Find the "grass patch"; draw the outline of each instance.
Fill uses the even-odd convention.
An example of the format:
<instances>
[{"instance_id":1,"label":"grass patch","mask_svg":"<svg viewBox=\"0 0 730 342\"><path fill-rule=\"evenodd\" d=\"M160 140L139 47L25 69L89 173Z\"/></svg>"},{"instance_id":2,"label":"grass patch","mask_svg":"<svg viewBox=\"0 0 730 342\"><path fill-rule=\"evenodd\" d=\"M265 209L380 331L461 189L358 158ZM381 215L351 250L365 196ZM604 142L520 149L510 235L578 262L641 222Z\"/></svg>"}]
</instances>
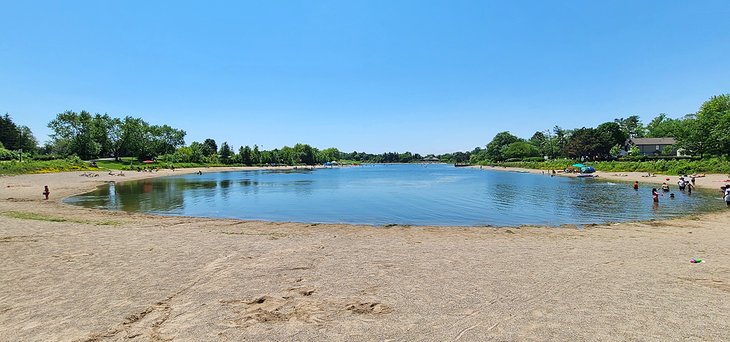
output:
<instances>
[{"instance_id":1,"label":"grass patch","mask_svg":"<svg viewBox=\"0 0 730 342\"><path fill-rule=\"evenodd\" d=\"M87 220L69 219L62 217L50 215L26 212L12 211L5 212L0 212L1 216L18 219L29 220L52 222L66 222L86 224L108 226L118 226L122 224L120 221L108 220L99 221Z\"/></svg>"},{"instance_id":2,"label":"grass patch","mask_svg":"<svg viewBox=\"0 0 730 342\"><path fill-rule=\"evenodd\" d=\"M19 219L32 220L54 222L66 222L70 220L60 217L42 214L23 212L9 211L11 212L4 212L0 213L3 216Z\"/></svg>"},{"instance_id":3,"label":"grass patch","mask_svg":"<svg viewBox=\"0 0 730 342\"><path fill-rule=\"evenodd\" d=\"M98 168L91 167L91 165L76 158L69 158L71 159L66 159L42 161L31 160L22 162L13 160L14 161L0 161L0 175L6 175L28 174L39 173L48 173L74 171L98 171Z\"/></svg>"},{"instance_id":4,"label":"grass patch","mask_svg":"<svg viewBox=\"0 0 730 342\"><path fill-rule=\"evenodd\" d=\"M707 158L705 159L648 160L642 161L609 161L583 162L583 164L594 167L597 170L607 172L646 172L673 175L700 173L711 173L726 174L730 173L730 160L723 158ZM561 170L577 162L576 160L561 159L537 162L526 161L522 162L482 163L482 165L495 166L514 167L543 170Z\"/></svg>"}]
</instances>

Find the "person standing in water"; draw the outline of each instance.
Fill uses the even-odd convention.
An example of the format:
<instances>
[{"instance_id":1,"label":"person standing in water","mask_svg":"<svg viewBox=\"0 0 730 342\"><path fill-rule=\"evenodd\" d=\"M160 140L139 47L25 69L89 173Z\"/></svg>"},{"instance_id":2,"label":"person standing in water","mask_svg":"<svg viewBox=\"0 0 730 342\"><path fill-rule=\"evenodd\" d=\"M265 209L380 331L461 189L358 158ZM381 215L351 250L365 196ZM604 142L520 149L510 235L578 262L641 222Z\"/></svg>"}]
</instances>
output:
<instances>
[{"instance_id":1,"label":"person standing in water","mask_svg":"<svg viewBox=\"0 0 730 342\"><path fill-rule=\"evenodd\" d=\"M730 186L727 186L724 193L724 199L728 207L730 208Z\"/></svg>"},{"instance_id":2,"label":"person standing in water","mask_svg":"<svg viewBox=\"0 0 730 342\"><path fill-rule=\"evenodd\" d=\"M658 203L659 201L659 195L656 188L653 188L652 191L652 198L654 203Z\"/></svg>"},{"instance_id":3,"label":"person standing in water","mask_svg":"<svg viewBox=\"0 0 730 342\"><path fill-rule=\"evenodd\" d=\"M639 186L638 180L637 182L636 180L633 184L633 188L634 190L638 190Z\"/></svg>"},{"instance_id":4,"label":"person standing in water","mask_svg":"<svg viewBox=\"0 0 730 342\"><path fill-rule=\"evenodd\" d=\"M694 185L688 182L686 185L686 187L688 195L691 195L692 193L692 191L694 187Z\"/></svg>"}]
</instances>

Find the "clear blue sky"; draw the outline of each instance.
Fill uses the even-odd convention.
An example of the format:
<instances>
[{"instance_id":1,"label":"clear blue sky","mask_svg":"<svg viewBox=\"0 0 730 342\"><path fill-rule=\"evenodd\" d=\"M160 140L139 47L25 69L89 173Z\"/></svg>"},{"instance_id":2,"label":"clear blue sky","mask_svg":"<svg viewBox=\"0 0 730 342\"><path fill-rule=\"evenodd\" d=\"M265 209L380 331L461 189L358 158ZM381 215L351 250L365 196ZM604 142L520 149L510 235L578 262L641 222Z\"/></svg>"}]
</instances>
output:
<instances>
[{"instance_id":1,"label":"clear blue sky","mask_svg":"<svg viewBox=\"0 0 730 342\"><path fill-rule=\"evenodd\" d=\"M566 129L592 125L637 113L647 122L661 111L676 117L695 111L709 96L730 92L730 1L712 1L247 1L95 1L3 1L0 6L0 113L9 112L17 122L29 126L41 142L48 139L47 123L59 112L73 110L137 116L157 125L165 123L187 131L186 143L211 137L237 146L258 144L267 149L303 142L321 148L335 146L344 151L442 153L484 146L497 132L507 130L525 138L558 124Z\"/></svg>"}]
</instances>

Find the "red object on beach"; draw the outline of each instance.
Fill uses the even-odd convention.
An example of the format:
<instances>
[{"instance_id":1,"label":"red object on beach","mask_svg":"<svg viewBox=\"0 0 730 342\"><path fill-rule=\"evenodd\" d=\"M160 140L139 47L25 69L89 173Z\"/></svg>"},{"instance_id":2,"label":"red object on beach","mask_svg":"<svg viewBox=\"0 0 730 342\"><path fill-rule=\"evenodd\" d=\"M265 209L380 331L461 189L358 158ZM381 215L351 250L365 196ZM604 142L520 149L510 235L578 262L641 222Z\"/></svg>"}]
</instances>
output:
<instances>
[{"instance_id":1,"label":"red object on beach","mask_svg":"<svg viewBox=\"0 0 730 342\"><path fill-rule=\"evenodd\" d=\"M144 160L143 163L148 163L146 164L153 163L155 162L152 160Z\"/></svg>"}]
</instances>

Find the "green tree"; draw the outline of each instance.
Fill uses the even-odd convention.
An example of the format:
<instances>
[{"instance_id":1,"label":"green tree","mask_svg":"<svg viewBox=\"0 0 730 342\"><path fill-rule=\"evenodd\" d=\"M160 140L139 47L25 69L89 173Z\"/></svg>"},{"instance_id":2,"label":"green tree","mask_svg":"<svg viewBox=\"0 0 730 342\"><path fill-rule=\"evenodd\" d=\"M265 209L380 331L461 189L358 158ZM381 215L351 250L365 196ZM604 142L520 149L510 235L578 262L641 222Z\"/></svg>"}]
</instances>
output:
<instances>
[{"instance_id":1,"label":"green tree","mask_svg":"<svg viewBox=\"0 0 730 342\"><path fill-rule=\"evenodd\" d=\"M316 165L316 150L309 145L305 144L296 144L293 149L294 151L294 158L291 160L296 164L301 163L307 165Z\"/></svg>"},{"instance_id":2,"label":"green tree","mask_svg":"<svg viewBox=\"0 0 730 342\"><path fill-rule=\"evenodd\" d=\"M677 137L682 133L683 120L669 118L665 113L661 113L651 121L647 126L647 132L646 136L655 138L666 137Z\"/></svg>"},{"instance_id":3,"label":"green tree","mask_svg":"<svg viewBox=\"0 0 730 342\"><path fill-rule=\"evenodd\" d=\"M730 94L723 94L725 95L713 96L707 101L703 103L696 115L694 129L702 133L692 137L692 139L703 139L706 152L712 154L730 156Z\"/></svg>"},{"instance_id":4,"label":"green tree","mask_svg":"<svg viewBox=\"0 0 730 342\"><path fill-rule=\"evenodd\" d=\"M120 155L133 156L141 159L145 159L154 157L149 139L148 130L149 132L149 124L140 118L135 118L127 115L121 122L120 129L121 137L119 141L119 149L117 153Z\"/></svg>"},{"instance_id":5,"label":"green tree","mask_svg":"<svg viewBox=\"0 0 730 342\"><path fill-rule=\"evenodd\" d=\"M258 146L255 144L252 150L252 164L257 165L263 164L262 160L262 156Z\"/></svg>"},{"instance_id":6,"label":"green tree","mask_svg":"<svg viewBox=\"0 0 730 342\"><path fill-rule=\"evenodd\" d=\"M644 137L646 133L646 129L640 119L638 115L633 115L626 118L621 118L613 120L619 125L621 129L627 137L634 137L639 138Z\"/></svg>"},{"instance_id":7,"label":"green tree","mask_svg":"<svg viewBox=\"0 0 730 342\"><path fill-rule=\"evenodd\" d=\"M615 158L619 156L623 148L623 145L619 144L615 144L610 150L609 153L612 158Z\"/></svg>"},{"instance_id":8,"label":"green tree","mask_svg":"<svg viewBox=\"0 0 730 342\"><path fill-rule=\"evenodd\" d=\"M617 122L607 122L599 125L595 130L595 137L597 140L595 146L595 150L592 154L599 158L604 159L611 156L610 151L613 146L618 145L626 146L628 135Z\"/></svg>"},{"instance_id":9,"label":"green tree","mask_svg":"<svg viewBox=\"0 0 730 342\"><path fill-rule=\"evenodd\" d=\"M486 155L488 160L495 161L502 161L506 159L502 153L502 149L506 146L512 143L517 142L522 140L515 136L510 133L505 131L498 133L486 147Z\"/></svg>"},{"instance_id":10,"label":"green tree","mask_svg":"<svg viewBox=\"0 0 730 342\"><path fill-rule=\"evenodd\" d=\"M248 146L244 146L246 147L241 147L239 150L239 159L241 163L248 166L252 165L253 162L252 157L252 152L250 147Z\"/></svg>"},{"instance_id":11,"label":"green tree","mask_svg":"<svg viewBox=\"0 0 730 342\"><path fill-rule=\"evenodd\" d=\"M215 140L210 138L207 138L202 144L202 148L203 154L207 157L209 157L217 153L218 149L218 147Z\"/></svg>"},{"instance_id":12,"label":"green tree","mask_svg":"<svg viewBox=\"0 0 730 342\"><path fill-rule=\"evenodd\" d=\"M336 161L340 159L340 151L336 148L328 148L323 150L319 151L317 159L318 159L318 161L322 163L327 162Z\"/></svg>"},{"instance_id":13,"label":"green tree","mask_svg":"<svg viewBox=\"0 0 730 342\"><path fill-rule=\"evenodd\" d=\"M154 125L149 127L148 130L149 134L147 134L150 151L154 156L172 153L179 147L184 145L184 139L186 132L182 130L175 129L167 125L158 126Z\"/></svg>"},{"instance_id":14,"label":"green tree","mask_svg":"<svg viewBox=\"0 0 730 342\"><path fill-rule=\"evenodd\" d=\"M501 154L505 159L516 158L522 159L529 157L536 157L540 156L540 152L538 148L532 144L528 142L522 141L517 141L505 146L501 152Z\"/></svg>"},{"instance_id":15,"label":"green tree","mask_svg":"<svg viewBox=\"0 0 730 342\"><path fill-rule=\"evenodd\" d=\"M223 142L218 153L220 157L221 162L225 164L229 164L233 162L233 158L232 158L234 155L233 151L230 147L227 142Z\"/></svg>"},{"instance_id":16,"label":"green tree","mask_svg":"<svg viewBox=\"0 0 730 342\"><path fill-rule=\"evenodd\" d=\"M596 130L592 128L587 128L583 127L575 130L565 146L565 153L568 157L577 159L582 158L595 159L597 156L597 152L600 148L600 143L597 137Z\"/></svg>"},{"instance_id":17,"label":"green tree","mask_svg":"<svg viewBox=\"0 0 730 342\"><path fill-rule=\"evenodd\" d=\"M71 111L67 111L62 113L57 114L56 118L49 123L48 127L54 132L51 137L56 145L62 148L61 154L70 155L76 155L83 159L88 159L97 158L101 150L101 144L95 141L94 137L95 129L93 118L89 112L83 111L76 113Z\"/></svg>"}]
</instances>

